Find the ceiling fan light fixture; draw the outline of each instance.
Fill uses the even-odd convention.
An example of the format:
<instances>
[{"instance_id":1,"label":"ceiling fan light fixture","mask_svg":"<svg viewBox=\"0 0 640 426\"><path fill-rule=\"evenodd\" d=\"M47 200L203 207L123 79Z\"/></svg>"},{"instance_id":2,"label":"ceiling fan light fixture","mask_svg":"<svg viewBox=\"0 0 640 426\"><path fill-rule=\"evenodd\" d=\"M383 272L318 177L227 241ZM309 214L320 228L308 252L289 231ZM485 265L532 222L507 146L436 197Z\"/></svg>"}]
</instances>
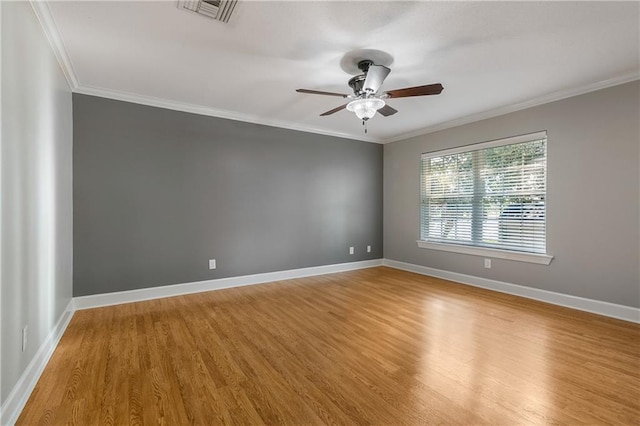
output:
<instances>
[{"instance_id":1,"label":"ceiling fan light fixture","mask_svg":"<svg viewBox=\"0 0 640 426\"><path fill-rule=\"evenodd\" d=\"M355 113L358 118L365 121L373 117L376 113L376 111L385 106L385 102L381 99L377 98L363 98L351 101L346 107L347 110Z\"/></svg>"}]
</instances>

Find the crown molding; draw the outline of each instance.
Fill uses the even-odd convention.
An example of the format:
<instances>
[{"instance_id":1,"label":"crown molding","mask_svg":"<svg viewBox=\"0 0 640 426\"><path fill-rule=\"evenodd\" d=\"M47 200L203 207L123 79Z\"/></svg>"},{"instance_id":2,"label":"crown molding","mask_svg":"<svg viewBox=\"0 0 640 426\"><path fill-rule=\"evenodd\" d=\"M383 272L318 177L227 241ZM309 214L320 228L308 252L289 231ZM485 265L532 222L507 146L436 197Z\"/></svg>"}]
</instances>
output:
<instances>
[{"instance_id":1,"label":"crown molding","mask_svg":"<svg viewBox=\"0 0 640 426\"><path fill-rule=\"evenodd\" d=\"M290 122L266 119L258 116L181 102L107 89L81 85L75 87L72 91L79 93L174 110L263 125L336 137L383 144L399 141L495 117L599 90L633 81L640 80L640 72L635 71L620 76L581 86L555 92L523 102L459 118L386 139L355 136L350 134L324 129L305 126Z\"/></svg>"},{"instance_id":2,"label":"crown molding","mask_svg":"<svg viewBox=\"0 0 640 426\"><path fill-rule=\"evenodd\" d=\"M624 74L608 79L593 83L558 91L523 102L478 113L459 118L396 136L382 141L383 144L404 140L471 123L507 114L529 108L561 100L633 81L640 79L640 71L633 72Z\"/></svg>"},{"instance_id":3,"label":"crown molding","mask_svg":"<svg viewBox=\"0 0 640 426\"><path fill-rule=\"evenodd\" d=\"M50 44L69 86L72 90L76 89L79 85L78 79L57 26L53 17L47 1L29 0L30 5L39 22L44 33Z\"/></svg>"},{"instance_id":4,"label":"crown molding","mask_svg":"<svg viewBox=\"0 0 640 426\"><path fill-rule=\"evenodd\" d=\"M326 129L311 127L285 121L267 119L259 116L226 110L217 109L205 106L170 100L142 95L121 91L81 85L74 89L74 93L78 93L134 103L173 110L215 117L292 130L318 134L367 142L376 143L383 143L380 139L363 136L356 136L349 134Z\"/></svg>"},{"instance_id":5,"label":"crown molding","mask_svg":"<svg viewBox=\"0 0 640 426\"><path fill-rule=\"evenodd\" d=\"M82 85L80 83L48 4L47 0L28 0L50 44L69 86L73 92L168 109L210 116L292 130L375 143L382 143L381 139L364 136L359 136L320 128L305 126L295 123L284 121L267 119L254 115L219 109L193 104L142 95L115 90Z\"/></svg>"},{"instance_id":6,"label":"crown molding","mask_svg":"<svg viewBox=\"0 0 640 426\"><path fill-rule=\"evenodd\" d=\"M217 109L205 106L153 97L115 90L82 85L79 82L72 63L46 0L28 0L51 46L68 83L73 92L168 109L269 126L367 142L384 144L403 140L499 116L618 85L626 83L640 79L640 71L635 71L597 82L558 91L523 102L469 115L384 139L367 136L361 136L320 128L306 126L291 122L267 119L254 115L232 111Z\"/></svg>"}]
</instances>

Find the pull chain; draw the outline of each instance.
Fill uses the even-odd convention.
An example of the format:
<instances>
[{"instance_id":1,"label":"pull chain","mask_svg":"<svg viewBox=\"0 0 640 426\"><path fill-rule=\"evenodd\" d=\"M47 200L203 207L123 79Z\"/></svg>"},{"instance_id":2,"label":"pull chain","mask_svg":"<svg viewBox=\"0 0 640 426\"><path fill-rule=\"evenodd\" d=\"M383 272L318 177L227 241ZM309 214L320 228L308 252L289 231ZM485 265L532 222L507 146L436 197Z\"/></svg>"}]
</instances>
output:
<instances>
[{"instance_id":1,"label":"pull chain","mask_svg":"<svg viewBox=\"0 0 640 426\"><path fill-rule=\"evenodd\" d=\"M367 127L365 119L364 121L363 119L362 123L364 127L364 132L366 135L367 131Z\"/></svg>"}]
</instances>

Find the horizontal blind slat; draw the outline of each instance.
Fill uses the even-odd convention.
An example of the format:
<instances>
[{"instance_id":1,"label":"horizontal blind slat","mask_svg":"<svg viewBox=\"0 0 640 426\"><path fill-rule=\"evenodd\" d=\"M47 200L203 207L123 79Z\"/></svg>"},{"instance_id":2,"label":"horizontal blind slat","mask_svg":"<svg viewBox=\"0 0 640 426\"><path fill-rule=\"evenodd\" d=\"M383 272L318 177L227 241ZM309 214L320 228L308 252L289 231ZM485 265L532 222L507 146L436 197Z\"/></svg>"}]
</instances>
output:
<instances>
[{"instance_id":1,"label":"horizontal blind slat","mask_svg":"<svg viewBox=\"0 0 640 426\"><path fill-rule=\"evenodd\" d=\"M422 239L435 240L513 250L544 252L546 247L546 138L502 145L492 142L488 148L440 155L424 154L421 160L421 219L420 230Z\"/></svg>"}]
</instances>

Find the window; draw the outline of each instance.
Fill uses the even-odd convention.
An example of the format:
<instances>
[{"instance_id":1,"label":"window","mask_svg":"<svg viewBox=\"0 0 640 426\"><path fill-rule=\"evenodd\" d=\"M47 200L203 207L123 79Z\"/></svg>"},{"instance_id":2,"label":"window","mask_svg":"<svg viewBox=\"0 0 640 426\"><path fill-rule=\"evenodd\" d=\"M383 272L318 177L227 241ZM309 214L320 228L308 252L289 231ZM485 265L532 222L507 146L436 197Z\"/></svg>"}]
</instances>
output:
<instances>
[{"instance_id":1,"label":"window","mask_svg":"<svg viewBox=\"0 0 640 426\"><path fill-rule=\"evenodd\" d=\"M421 247L548 264L552 257L546 255L546 131L532 134L478 144L454 149L423 154L421 164L421 239L417 242Z\"/></svg>"}]
</instances>

